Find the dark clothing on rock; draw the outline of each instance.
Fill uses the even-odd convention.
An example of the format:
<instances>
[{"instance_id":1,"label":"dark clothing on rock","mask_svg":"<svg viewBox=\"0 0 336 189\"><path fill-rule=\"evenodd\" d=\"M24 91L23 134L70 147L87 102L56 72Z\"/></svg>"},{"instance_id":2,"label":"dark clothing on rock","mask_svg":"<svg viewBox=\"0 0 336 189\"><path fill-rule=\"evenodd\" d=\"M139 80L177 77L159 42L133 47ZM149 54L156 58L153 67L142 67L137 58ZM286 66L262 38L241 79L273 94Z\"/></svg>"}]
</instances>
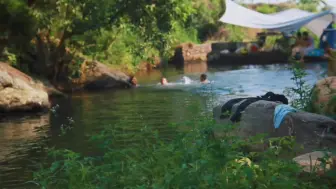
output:
<instances>
[{"instance_id":1,"label":"dark clothing on rock","mask_svg":"<svg viewBox=\"0 0 336 189\"><path fill-rule=\"evenodd\" d=\"M271 101L276 102L280 102L284 104L288 104L288 100L284 95L276 94L272 93L274 92L267 92L266 94L260 97L254 97L242 98L232 99L225 103L222 107L221 111L222 113L223 115L220 116L220 119L224 119L228 117L228 116L223 114L223 113L230 112L231 114L232 107L236 104L244 100L246 100L243 102L238 106L236 111L231 115L230 120L230 121L235 122L239 122L241 117L241 113L251 104L260 100Z\"/></svg>"},{"instance_id":2,"label":"dark clothing on rock","mask_svg":"<svg viewBox=\"0 0 336 189\"><path fill-rule=\"evenodd\" d=\"M235 98L237 99L232 99L227 102L222 106L221 110L222 114L224 115L222 115L219 117L222 119L229 117L229 115L225 115L223 113L230 112L231 112L233 105L242 101L243 100L247 99L245 98Z\"/></svg>"},{"instance_id":3,"label":"dark clothing on rock","mask_svg":"<svg viewBox=\"0 0 336 189\"><path fill-rule=\"evenodd\" d=\"M245 108L251 104L260 100L265 100L265 99L258 97L254 98L251 98L247 99L239 105L237 109L230 118L230 121L235 122L239 122L241 117L241 113L245 110Z\"/></svg>"},{"instance_id":4,"label":"dark clothing on rock","mask_svg":"<svg viewBox=\"0 0 336 189\"><path fill-rule=\"evenodd\" d=\"M278 101L283 103L284 104L288 104L288 100L284 95L276 94L272 92L268 92L264 95L260 97L264 99L265 99L265 98L270 100L271 101L275 102Z\"/></svg>"}]
</instances>

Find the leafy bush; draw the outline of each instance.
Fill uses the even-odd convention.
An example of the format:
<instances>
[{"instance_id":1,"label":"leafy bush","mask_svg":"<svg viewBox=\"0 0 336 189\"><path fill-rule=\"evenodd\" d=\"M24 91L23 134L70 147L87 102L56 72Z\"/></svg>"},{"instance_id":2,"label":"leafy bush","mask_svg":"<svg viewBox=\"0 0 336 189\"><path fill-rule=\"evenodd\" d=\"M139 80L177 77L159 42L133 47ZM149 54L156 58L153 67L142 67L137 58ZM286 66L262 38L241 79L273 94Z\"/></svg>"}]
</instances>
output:
<instances>
[{"instance_id":1,"label":"leafy bush","mask_svg":"<svg viewBox=\"0 0 336 189\"><path fill-rule=\"evenodd\" d=\"M306 75L307 77L307 73L302 67L304 66L300 63L295 61L292 61L292 67L290 68L291 72L292 70L293 76L291 79L294 83L295 86L286 88L285 93L286 95L292 99L291 105L296 108L303 110L307 110L309 107L311 100L311 94L312 86L308 85L306 81L305 80Z\"/></svg>"},{"instance_id":2,"label":"leafy bush","mask_svg":"<svg viewBox=\"0 0 336 189\"><path fill-rule=\"evenodd\" d=\"M153 62L154 57L167 58L173 54L173 49L177 44L187 42L200 43L208 40L222 28L229 34L225 36L217 35L222 38L229 36L225 40L234 42L246 40L247 36L244 28L220 23L218 20L225 10L224 0L199 0L195 1L189 0L163 0L151 1L141 0L137 1L127 0L123 1L115 0L103 0L99 1L87 0L80 1L72 0L64 0L46 1L38 0L26 2L19 0L1 0L0 5L2 23L8 23L2 25L0 30L11 35L5 46L9 49L13 49L13 53L17 56L17 65L29 63L30 70L40 74L57 73L54 69L46 71L46 68L55 68L59 66L48 66L52 64L58 64L63 58L65 49L71 49L71 53L76 53L118 67L126 67L134 71L142 61ZM280 8L264 4L257 7L257 11L268 14L275 12ZM301 2L303 6L309 2ZM18 68L28 67L25 65Z\"/></svg>"},{"instance_id":3,"label":"leafy bush","mask_svg":"<svg viewBox=\"0 0 336 189\"><path fill-rule=\"evenodd\" d=\"M186 131L179 131L173 139L163 140L157 130L153 130L144 125L139 125L142 129L138 131L136 135L132 134L122 133L117 129L125 127L122 122L114 128L106 127L101 133L91 137L91 143L100 149L99 156L86 156L66 149L51 149L49 154L53 162L50 166L46 165L34 174L34 182L42 188L132 188L242 188L304 188L326 187L331 183L315 180L315 175L301 176L301 168L289 159L279 158L285 154L291 154L294 143L292 138L273 139L268 148L261 151L252 150L254 145L264 144L263 136L258 136L247 139L243 139L230 134L235 127L231 125L216 125L212 118L206 116L198 116L191 120L179 125L175 125L176 129L181 128L190 128ZM214 137L214 130L224 133L223 139ZM130 141L121 147L120 141ZM128 139L132 136L132 141Z\"/></svg>"},{"instance_id":4,"label":"leafy bush","mask_svg":"<svg viewBox=\"0 0 336 189\"><path fill-rule=\"evenodd\" d=\"M246 35L246 33L245 33L243 28L238 26L230 25L226 25L225 28L228 32L229 33L229 37L228 37L227 41L234 42L241 42L245 39Z\"/></svg>"},{"instance_id":5,"label":"leafy bush","mask_svg":"<svg viewBox=\"0 0 336 189\"><path fill-rule=\"evenodd\" d=\"M318 4L319 6L319 1L311 0L308 1L306 0L302 1L301 1L298 6L299 9L305 10L311 12L317 12Z\"/></svg>"},{"instance_id":6,"label":"leafy bush","mask_svg":"<svg viewBox=\"0 0 336 189\"><path fill-rule=\"evenodd\" d=\"M17 64L17 58L15 54L10 52L9 51L7 48L5 48L1 56L1 59L0 60L3 61L8 62L11 66L15 67L19 66Z\"/></svg>"}]
</instances>

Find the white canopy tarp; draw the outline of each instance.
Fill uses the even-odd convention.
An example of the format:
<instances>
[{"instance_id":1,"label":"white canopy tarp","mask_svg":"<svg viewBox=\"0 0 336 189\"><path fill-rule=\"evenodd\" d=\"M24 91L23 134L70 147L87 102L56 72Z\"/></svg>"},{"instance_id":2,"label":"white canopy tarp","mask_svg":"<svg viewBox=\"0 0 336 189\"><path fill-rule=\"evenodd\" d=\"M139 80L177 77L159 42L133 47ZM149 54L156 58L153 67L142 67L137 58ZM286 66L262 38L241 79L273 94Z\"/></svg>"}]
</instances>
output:
<instances>
[{"instance_id":1,"label":"white canopy tarp","mask_svg":"<svg viewBox=\"0 0 336 189\"><path fill-rule=\"evenodd\" d=\"M230 0L226 0L226 10L224 14L220 19L221 22L240 26L245 27L262 29L266 29L272 31L277 31L281 32L290 33L299 29L304 26L305 26L315 34L318 36L322 35L323 31L333 20L333 15L334 15L332 10L328 10L318 13L313 13L305 11L298 9L291 9L280 12L273 14L263 14L250 9L244 7Z\"/></svg>"},{"instance_id":2,"label":"white canopy tarp","mask_svg":"<svg viewBox=\"0 0 336 189\"><path fill-rule=\"evenodd\" d=\"M323 0L323 2L332 7L336 8L336 0Z\"/></svg>"}]
</instances>

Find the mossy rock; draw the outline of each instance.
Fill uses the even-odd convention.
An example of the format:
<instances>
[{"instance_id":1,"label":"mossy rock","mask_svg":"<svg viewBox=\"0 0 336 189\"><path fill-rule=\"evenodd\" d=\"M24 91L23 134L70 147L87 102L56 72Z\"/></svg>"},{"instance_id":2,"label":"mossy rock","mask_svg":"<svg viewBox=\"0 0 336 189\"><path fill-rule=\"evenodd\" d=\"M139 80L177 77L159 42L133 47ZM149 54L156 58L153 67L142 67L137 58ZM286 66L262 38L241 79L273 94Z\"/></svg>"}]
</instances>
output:
<instances>
[{"instance_id":1,"label":"mossy rock","mask_svg":"<svg viewBox=\"0 0 336 189\"><path fill-rule=\"evenodd\" d=\"M329 77L318 81L315 86L312 92L311 103L313 112L332 116L336 115L336 77Z\"/></svg>"}]
</instances>

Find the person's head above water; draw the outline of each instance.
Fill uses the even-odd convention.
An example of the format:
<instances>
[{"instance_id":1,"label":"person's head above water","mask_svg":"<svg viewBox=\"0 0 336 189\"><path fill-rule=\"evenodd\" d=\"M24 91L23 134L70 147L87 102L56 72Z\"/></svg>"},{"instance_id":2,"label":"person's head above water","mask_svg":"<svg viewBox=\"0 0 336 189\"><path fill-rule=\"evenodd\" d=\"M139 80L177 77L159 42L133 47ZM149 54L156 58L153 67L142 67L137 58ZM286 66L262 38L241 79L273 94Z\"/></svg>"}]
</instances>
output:
<instances>
[{"instance_id":1,"label":"person's head above water","mask_svg":"<svg viewBox=\"0 0 336 189\"><path fill-rule=\"evenodd\" d=\"M205 74L201 74L200 78L200 82L203 83L204 83L208 82L207 77L207 75Z\"/></svg>"},{"instance_id":2,"label":"person's head above water","mask_svg":"<svg viewBox=\"0 0 336 189\"><path fill-rule=\"evenodd\" d=\"M169 83L168 82L166 78L164 77L162 77L160 83L161 81L161 85L165 85Z\"/></svg>"},{"instance_id":3,"label":"person's head above water","mask_svg":"<svg viewBox=\"0 0 336 189\"><path fill-rule=\"evenodd\" d=\"M131 76L129 81L133 86L137 86L138 83L136 77L135 76Z\"/></svg>"}]
</instances>

